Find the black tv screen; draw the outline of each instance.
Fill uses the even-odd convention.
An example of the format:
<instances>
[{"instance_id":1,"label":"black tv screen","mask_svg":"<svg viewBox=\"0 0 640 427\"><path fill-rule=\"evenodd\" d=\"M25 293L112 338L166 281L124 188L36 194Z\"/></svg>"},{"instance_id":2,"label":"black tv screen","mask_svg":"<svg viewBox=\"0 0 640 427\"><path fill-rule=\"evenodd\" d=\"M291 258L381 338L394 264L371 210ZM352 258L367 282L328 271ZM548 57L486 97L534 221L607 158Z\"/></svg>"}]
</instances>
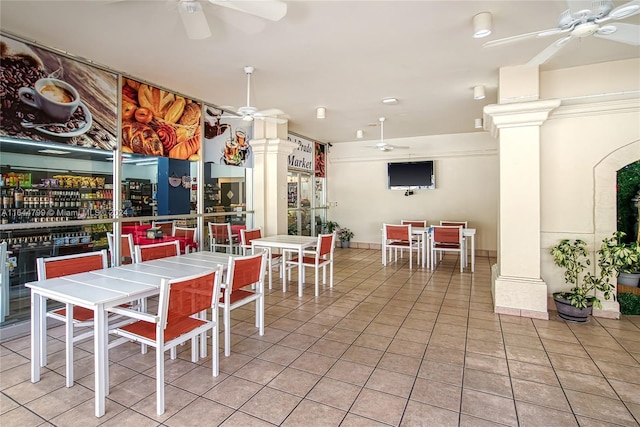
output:
<instances>
[{"instance_id":1,"label":"black tv screen","mask_svg":"<svg viewBox=\"0 0 640 427\"><path fill-rule=\"evenodd\" d=\"M398 162L388 163L388 188L392 190L435 189L434 161L428 161L404 162Z\"/></svg>"}]
</instances>

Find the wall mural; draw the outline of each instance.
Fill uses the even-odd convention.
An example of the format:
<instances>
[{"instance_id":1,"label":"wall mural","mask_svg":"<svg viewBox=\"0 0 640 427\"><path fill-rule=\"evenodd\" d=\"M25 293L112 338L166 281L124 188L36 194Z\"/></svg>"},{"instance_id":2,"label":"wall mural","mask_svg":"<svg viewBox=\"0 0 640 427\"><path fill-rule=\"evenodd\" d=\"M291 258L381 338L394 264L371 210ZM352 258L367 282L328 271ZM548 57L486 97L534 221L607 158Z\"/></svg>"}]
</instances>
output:
<instances>
[{"instance_id":1,"label":"wall mural","mask_svg":"<svg viewBox=\"0 0 640 427\"><path fill-rule=\"evenodd\" d=\"M218 164L251 168L253 167L253 155L249 142L252 138L253 122L248 122L239 118L225 116L224 111L214 107L205 105L204 130L204 161Z\"/></svg>"},{"instance_id":2,"label":"wall mural","mask_svg":"<svg viewBox=\"0 0 640 427\"><path fill-rule=\"evenodd\" d=\"M21 42L2 35L0 39L0 104L0 135L39 141L47 141L110 150L116 146L117 108L117 75L50 51L31 44Z\"/></svg>"},{"instance_id":3,"label":"wall mural","mask_svg":"<svg viewBox=\"0 0 640 427\"><path fill-rule=\"evenodd\" d=\"M194 161L200 160L201 150L201 130L200 126L201 110L201 105L195 101L147 84L128 78L122 78L122 152L130 152L147 155Z\"/></svg>"}]
</instances>

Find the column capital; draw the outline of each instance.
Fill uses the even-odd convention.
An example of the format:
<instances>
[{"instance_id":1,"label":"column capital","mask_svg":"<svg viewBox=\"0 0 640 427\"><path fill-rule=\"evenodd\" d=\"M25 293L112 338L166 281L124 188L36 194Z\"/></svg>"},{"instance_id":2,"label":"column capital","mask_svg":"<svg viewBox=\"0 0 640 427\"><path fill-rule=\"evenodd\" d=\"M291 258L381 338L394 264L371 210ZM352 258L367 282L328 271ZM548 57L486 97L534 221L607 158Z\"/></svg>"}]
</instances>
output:
<instances>
[{"instance_id":1,"label":"column capital","mask_svg":"<svg viewBox=\"0 0 640 427\"><path fill-rule=\"evenodd\" d=\"M276 138L266 138L262 139L254 139L248 142L253 150L254 154L268 154L272 153L290 155L299 146L296 144L286 139Z\"/></svg>"},{"instance_id":2,"label":"column capital","mask_svg":"<svg viewBox=\"0 0 640 427\"><path fill-rule=\"evenodd\" d=\"M500 129L504 128L530 126L539 126L547 120L551 112L560 106L562 100L556 99L550 100L536 101L520 103L496 104L485 106L483 110L485 126L491 132L492 136L497 137Z\"/></svg>"}]
</instances>

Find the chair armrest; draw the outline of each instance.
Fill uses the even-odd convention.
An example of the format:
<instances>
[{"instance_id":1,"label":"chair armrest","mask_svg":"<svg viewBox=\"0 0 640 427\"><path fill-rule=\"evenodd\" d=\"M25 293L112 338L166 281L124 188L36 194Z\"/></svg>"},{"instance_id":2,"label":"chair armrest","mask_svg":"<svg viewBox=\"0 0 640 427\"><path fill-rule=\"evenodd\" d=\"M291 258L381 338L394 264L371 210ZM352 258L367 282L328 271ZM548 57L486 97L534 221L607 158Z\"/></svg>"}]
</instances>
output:
<instances>
[{"instance_id":1,"label":"chair armrest","mask_svg":"<svg viewBox=\"0 0 640 427\"><path fill-rule=\"evenodd\" d=\"M159 319L159 316L134 310L121 307L114 307L107 309L107 311L116 314L121 315L139 320L144 321L151 323L158 323Z\"/></svg>"}]
</instances>

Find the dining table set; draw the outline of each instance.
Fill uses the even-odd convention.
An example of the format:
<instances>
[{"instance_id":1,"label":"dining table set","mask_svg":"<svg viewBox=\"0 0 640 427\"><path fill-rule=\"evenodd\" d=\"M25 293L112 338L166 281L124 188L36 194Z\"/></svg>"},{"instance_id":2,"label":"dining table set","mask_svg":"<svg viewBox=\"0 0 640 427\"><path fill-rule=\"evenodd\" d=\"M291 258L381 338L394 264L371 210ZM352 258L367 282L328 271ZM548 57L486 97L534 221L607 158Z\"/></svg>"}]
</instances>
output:
<instances>
[{"instance_id":1,"label":"dining table set","mask_svg":"<svg viewBox=\"0 0 640 427\"><path fill-rule=\"evenodd\" d=\"M200 251L137 263L116 266L27 283L25 286L31 290L31 382L35 383L40 381L42 368L47 365L46 347L43 343L47 336L47 300L51 299L66 305L68 316L73 316L73 306L83 307L93 311L94 319L93 327L95 382L95 417L102 417L105 413L106 397L109 393L109 310L124 304L152 297L158 296L163 279L178 279L204 273L221 265L225 276L229 258L243 256L229 253ZM298 254L300 259L305 250L316 244L317 238L310 236L278 235L256 239L251 243L254 251L277 249L290 251ZM301 297L304 285L302 268L300 268L298 279L298 293ZM264 310L264 306L257 305L256 309ZM72 328L70 320L65 328Z\"/></svg>"},{"instance_id":2,"label":"dining table set","mask_svg":"<svg viewBox=\"0 0 640 427\"><path fill-rule=\"evenodd\" d=\"M435 269L437 263L434 255L439 251L435 246L434 233L435 227L449 228L458 226L461 230L461 240L459 241L461 261L461 268L463 269L470 265L471 272L474 272L475 266L475 243L476 229L467 227L466 222L442 221L440 225L428 225L426 220L418 221L402 221L402 226L409 226L409 232L412 237L410 241L414 242L419 254L418 258L422 268ZM392 224L383 224L382 249L382 261L383 265L387 265L387 261L391 256L391 252L387 248L393 239L388 239L386 235L386 226ZM412 247L410 243L408 247Z\"/></svg>"}]
</instances>

